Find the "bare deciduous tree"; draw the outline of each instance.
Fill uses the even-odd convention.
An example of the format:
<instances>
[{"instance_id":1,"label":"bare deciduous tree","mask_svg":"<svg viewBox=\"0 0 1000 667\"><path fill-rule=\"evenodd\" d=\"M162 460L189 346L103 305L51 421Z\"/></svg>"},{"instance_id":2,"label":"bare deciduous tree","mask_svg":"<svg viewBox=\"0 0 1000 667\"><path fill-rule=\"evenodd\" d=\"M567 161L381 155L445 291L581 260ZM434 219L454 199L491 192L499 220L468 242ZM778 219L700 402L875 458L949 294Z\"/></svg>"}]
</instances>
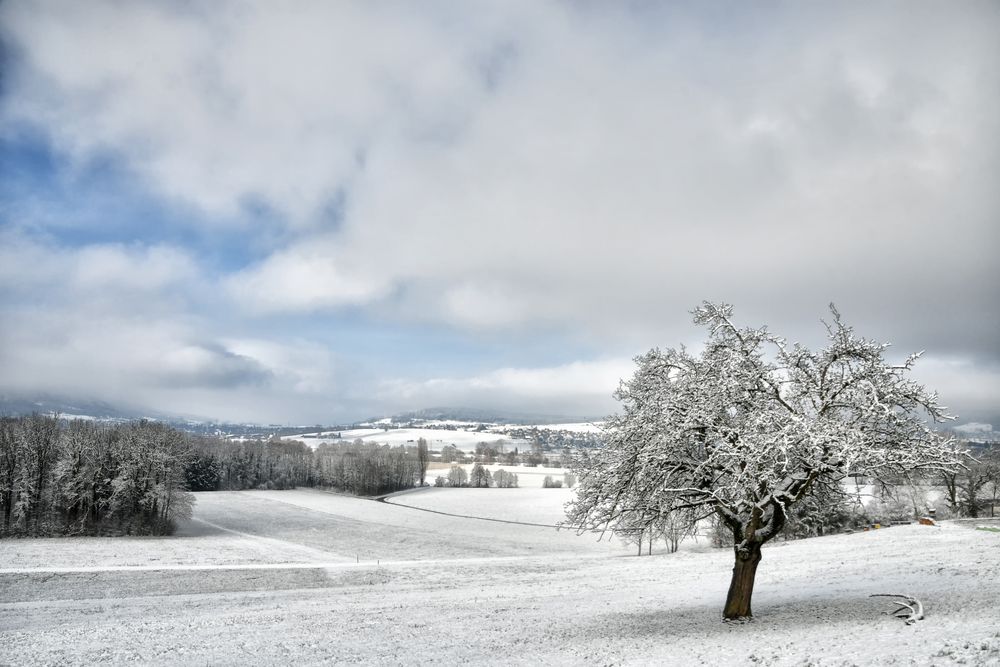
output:
<instances>
[{"instance_id":1,"label":"bare deciduous tree","mask_svg":"<svg viewBox=\"0 0 1000 667\"><path fill-rule=\"evenodd\" d=\"M430 459L428 444L425 438L419 438L417 442L417 458L420 476L419 484L422 488L425 484L426 473Z\"/></svg>"},{"instance_id":2,"label":"bare deciduous tree","mask_svg":"<svg viewBox=\"0 0 1000 667\"><path fill-rule=\"evenodd\" d=\"M469 482L470 486L477 488L487 488L491 486L493 480L491 474L482 464L477 462L473 467L470 475Z\"/></svg>"},{"instance_id":3,"label":"bare deciduous tree","mask_svg":"<svg viewBox=\"0 0 1000 667\"><path fill-rule=\"evenodd\" d=\"M493 478L497 488L514 488L518 486L517 475L500 468L493 473Z\"/></svg>"},{"instance_id":4,"label":"bare deciduous tree","mask_svg":"<svg viewBox=\"0 0 1000 667\"><path fill-rule=\"evenodd\" d=\"M447 478L448 480L449 486L456 487L466 486L468 483L468 474L462 466L453 465L449 471Z\"/></svg>"},{"instance_id":5,"label":"bare deciduous tree","mask_svg":"<svg viewBox=\"0 0 1000 667\"><path fill-rule=\"evenodd\" d=\"M66 423L52 417L33 415L16 419L4 419L0 425L0 499L4 520L0 535L93 534L97 533L164 534L171 532L176 521L189 515L193 498L185 489L185 470L191 459L190 437L165 425L146 422L106 425L77 421Z\"/></svg>"},{"instance_id":6,"label":"bare deciduous tree","mask_svg":"<svg viewBox=\"0 0 1000 667\"><path fill-rule=\"evenodd\" d=\"M963 456L964 465L953 470L943 470L938 473L937 482L943 490L951 512L953 516L979 517L988 504L991 517L995 512L994 507L997 496L997 480L1000 474L1000 450L989 448L975 456Z\"/></svg>"},{"instance_id":7,"label":"bare deciduous tree","mask_svg":"<svg viewBox=\"0 0 1000 667\"><path fill-rule=\"evenodd\" d=\"M694 321L709 330L704 350L696 356L685 349L653 350L637 358L637 371L616 393L623 410L606 421L605 446L580 461L577 499L570 507L567 523L583 531L617 526L635 507L656 508L660 514L688 510L717 515L731 533L735 564L723 614L727 620L752 616L751 597L762 546L782 530L790 509L819 481L833 485L856 473L878 478L922 469L953 468L960 460L947 441L925 422L951 419L932 392L906 377L920 355L912 355L897 365L885 360L887 346L858 337L831 305L832 322L827 324L828 345L817 351L786 341L763 328L736 328L730 306L705 303L694 311Z\"/></svg>"}]
</instances>

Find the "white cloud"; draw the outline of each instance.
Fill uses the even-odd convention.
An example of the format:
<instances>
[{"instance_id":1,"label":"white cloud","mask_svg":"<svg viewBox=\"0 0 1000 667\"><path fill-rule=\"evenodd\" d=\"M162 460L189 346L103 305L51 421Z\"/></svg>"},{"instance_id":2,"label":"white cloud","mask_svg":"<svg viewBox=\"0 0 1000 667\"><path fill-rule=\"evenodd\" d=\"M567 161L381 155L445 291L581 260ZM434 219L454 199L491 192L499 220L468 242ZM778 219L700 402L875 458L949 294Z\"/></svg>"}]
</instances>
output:
<instances>
[{"instance_id":1,"label":"white cloud","mask_svg":"<svg viewBox=\"0 0 1000 667\"><path fill-rule=\"evenodd\" d=\"M357 407L342 403L344 391L329 349L306 341L257 338L231 340L213 331L213 322L172 312L140 311L127 306L117 313L106 308L97 314L86 301L38 309L9 310L0 337L0 393L46 392L58 395L97 398L123 404L186 415L253 422L312 423L321 418L330 421Z\"/></svg>"},{"instance_id":2,"label":"white cloud","mask_svg":"<svg viewBox=\"0 0 1000 667\"><path fill-rule=\"evenodd\" d=\"M96 290L112 288L134 290L156 290L180 283L194 282L200 272L195 263L186 252L176 248L165 246L150 246L130 248L118 245L95 245L83 247L75 256L74 274L70 279L77 288L83 290Z\"/></svg>"},{"instance_id":3,"label":"white cloud","mask_svg":"<svg viewBox=\"0 0 1000 667\"><path fill-rule=\"evenodd\" d=\"M0 356L0 364L4 369L3 384L9 389L40 387L48 391L71 390L106 394L110 391L119 398L140 396L145 391L160 388L182 389L194 386L225 387L246 383L256 383L266 380L266 370L251 359L233 354L197 330L196 323L123 308L121 312L94 311L88 302L11 313L9 328L3 333L4 352Z\"/></svg>"},{"instance_id":4,"label":"white cloud","mask_svg":"<svg viewBox=\"0 0 1000 667\"><path fill-rule=\"evenodd\" d=\"M379 400L397 411L438 405L505 409L527 414L541 414L596 417L609 413L617 406L611 396L621 380L634 374L634 363L627 359L602 359L576 362L551 367L501 368L477 376L437 378L422 380L395 379L382 382L378 395Z\"/></svg>"},{"instance_id":5,"label":"white cloud","mask_svg":"<svg viewBox=\"0 0 1000 667\"><path fill-rule=\"evenodd\" d=\"M458 106L477 85L463 56L475 48L475 32L449 31L403 5L381 8L364 3L301 2L295 9L264 3L222 2L200 8L169 4L98 2L88 4L54 2L25 6L4 6L5 31L23 51L29 67L15 82L19 90L7 100L8 117L44 122L61 149L83 162L97 152L110 150L123 155L154 190L226 219L238 214L248 200L272 206L298 224L316 215L361 171L365 149L386 129L425 115L437 118L436 108Z\"/></svg>"},{"instance_id":6,"label":"white cloud","mask_svg":"<svg viewBox=\"0 0 1000 667\"><path fill-rule=\"evenodd\" d=\"M291 311L306 311L368 303L385 295L388 289L380 263L371 262L368 266L355 266L362 262L348 260L342 263L336 255L324 253L315 243L305 247L298 247L273 254L260 264L233 274L226 280L225 289L249 311L268 313Z\"/></svg>"},{"instance_id":7,"label":"white cloud","mask_svg":"<svg viewBox=\"0 0 1000 667\"><path fill-rule=\"evenodd\" d=\"M808 299L808 315L832 297L842 304L894 301L905 329L924 320L924 294L964 289L963 300L937 300L948 318L964 317L970 300L983 324L1000 324L988 305L998 298L994 184L998 159L996 143L998 97L990 82L1000 51L993 34L996 12L966 7L907 12L877 6L861 12L795 7L758 22L745 14L719 26L693 13L514 3L492 13L475 7L305 3L293 10L266 3L219 3L200 11L169 5L66 4L3 7L6 26L29 66L12 79L6 117L43 124L60 148L81 161L112 150L160 193L229 221L247 204L263 204L292 226L288 245L232 280L233 294L259 311L333 309L379 302L391 291L405 288L395 310L465 327L566 323L617 336L622 326L647 339L703 298L725 298L749 308ZM733 34L745 28L757 32L755 40Z\"/></svg>"},{"instance_id":8,"label":"white cloud","mask_svg":"<svg viewBox=\"0 0 1000 667\"><path fill-rule=\"evenodd\" d=\"M30 297L38 291L58 289L61 294L73 298L96 297L111 294L120 299L125 294L139 299L143 294L167 291L173 288L188 288L204 279L196 262L184 249L167 245L129 245L117 243L100 243L71 248L58 245L53 242L28 236L11 229L0 232L0 285L10 291Z\"/></svg>"},{"instance_id":9,"label":"white cloud","mask_svg":"<svg viewBox=\"0 0 1000 667\"><path fill-rule=\"evenodd\" d=\"M435 312L442 312L449 321L471 329L499 327L505 329L513 323L519 323L524 321L525 314L520 295L511 292L507 285L485 285L474 283L462 283L446 289L441 305L441 310Z\"/></svg>"},{"instance_id":10,"label":"white cloud","mask_svg":"<svg viewBox=\"0 0 1000 667\"><path fill-rule=\"evenodd\" d=\"M317 415L331 416L339 389L332 352L324 346L298 339L229 338L234 325L205 293L214 289L195 260L184 251L170 246L95 244L72 248L9 231L0 234L0 296L3 300L3 326L0 331L0 392L27 393L39 392L108 400L122 404L184 414L255 421L313 420ZM197 314L206 301L210 315Z\"/></svg>"},{"instance_id":11,"label":"white cloud","mask_svg":"<svg viewBox=\"0 0 1000 667\"><path fill-rule=\"evenodd\" d=\"M199 220L238 225L260 242L248 209L264 208L278 220L280 244L264 259L213 283L181 249L102 245L68 255L28 247L0 271L6 285L69 284L60 294L95 304L103 291L147 313L169 312L190 327L166 357L191 372L212 361L227 369L245 356L288 387L327 387L326 380L288 369L302 366L260 346L240 352L217 341L245 339L192 314L202 294L215 291L258 318L360 308L373 317L524 338L555 330L609 356L655 344L675 345L693 334L686 312L704 298L732 301L742 322L768 324L793 339L813 336L826 303L833 299L861 333L959 361L931 369L946 401L988 411L1000 395L995 378L1000 293L996 185L1000 164L998 71L1000 14L991 6L807 6L735 12L724 21L688 8L526 3L470 4L220 2L206 5L87 2L0 5L2 32L15 51L0 110L10 132L25 125L48 135L58 153L81 165L111 157L136 174L158 197L202 211ZM502 396L546 386L541 376L502 380L505 370L472 378L404 384L460 398L462 390ZM573 389L552 379L551 402ZM124 297L126 284L155 298ZM298 343L270 341L289 351Z\"/></svg>"}]
</instances>

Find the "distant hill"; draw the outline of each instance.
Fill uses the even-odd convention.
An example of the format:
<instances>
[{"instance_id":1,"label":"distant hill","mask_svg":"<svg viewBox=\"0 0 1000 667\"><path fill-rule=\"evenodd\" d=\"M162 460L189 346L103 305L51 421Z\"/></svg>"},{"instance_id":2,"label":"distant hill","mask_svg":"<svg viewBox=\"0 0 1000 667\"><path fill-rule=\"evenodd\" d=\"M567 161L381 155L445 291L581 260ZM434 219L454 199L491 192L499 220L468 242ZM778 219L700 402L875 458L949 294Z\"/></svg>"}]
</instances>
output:
<instances>
[{"instance_id":1,"label":"distant hill","mask_svg":"<svg viewBox=\"0 0 1000 667\"><path fill-rule=\"evenodd\" d=\"M63 415L69 417L81 417L102 420L130 420L148 418L169 421L182 420L182 417L144 408L115 405L99 400L75 398L45 394L29 396L0 396L0 414L14 416L35 413Z\"/></svg>"},{"instance_id":2,"label":"distant hill","mask_svg":"<svg viewBox=\"0 0 1000 667\"><path fill-rule=\"evenodd\" d=\"M234 436L266 439L270 437L299 433L305 430L331 430L345 426L288 426L222 422L210 418L180 415L138 406L129 406L108 403L100 400L40 394L28 396L0 395L0 416L20 416L35 413L59 416L66 419L84 419L105 422L119 422L145 419L159 421L184 431L202 435Z\"/></svg>"}]
</instances>

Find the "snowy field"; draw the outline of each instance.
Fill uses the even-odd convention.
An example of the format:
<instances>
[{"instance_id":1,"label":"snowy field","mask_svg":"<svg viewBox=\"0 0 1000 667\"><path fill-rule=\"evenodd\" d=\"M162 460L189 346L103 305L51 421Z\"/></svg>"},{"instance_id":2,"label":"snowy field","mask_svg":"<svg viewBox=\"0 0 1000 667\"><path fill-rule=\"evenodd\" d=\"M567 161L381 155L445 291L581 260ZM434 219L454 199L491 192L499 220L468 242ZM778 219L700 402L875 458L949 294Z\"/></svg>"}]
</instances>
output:
<instances>
[{"instance_id":1,"label":"snowy field","mask_svg":"<svg viewBox=\"0 0 1000 667\"><path fill-rule=\"evenodd\" d=\"M173 538L0 540L0 663L17 665L121 663L162 664L438 664L885 665L1000 665L1000 533L974 529L976 523L910 526L765 546L754 599L755 621L728 625L719 620L732 564L729 550L700 549L637 558L625 547L546 528L437 514L419 509L465 509L505 518L534 503L535 518L545 516L566 499L565 490L427 489L391 498L407 507L306 490L199 494L195 517ZM925 603L927 618L911 627L881 613L889 607L870 593L913 593Z\"/></svg>"},{"instance_id":2,"label":"snowy field","mask_svg":"<svg viewBox=\"0 0 1000 667\"><path fill-rule=\"evenodd\" d=\"M493 446L502 441L511 449L515 447L525 447L527 441L513 439L504 434L485 431L476 431L424 428L403 428L386 430L375 428L360 428L336 432L312 433L283 437L287 440L299 440L314 448L320 443L335 442L350 442L356 439L379 444L400 445L415 445L419 438L425 438L431 450L438 450L447 445L452 445L463 451L474 452L478 443L485 443Z\"/></svg>"},{"instance_id":3,"label":"snowy field","mask_svg":"<svg viewBox=\"0 0 1000 667\"><path fill-rule=\"evenodd\" d=\"M525 427L527 428L535 428L543 430L563 431L579 433L600 433L603 422L576 422L574 423L551 424L533 425Z\"/></svg>"},{"instance_id":4,"label":"snowy field","mask_svg":"<svg viewBox=\"0 0 1000 667\"><path fill-rule=\"evenodd\" d=\"M373 427L368 427L337 431L314 432L283 436L284 440L299 440L314 448L320 443L349 442L360 439L366 442L394 445L414 445L420 437L426 439L431 450L438 450L450 444L465 452L474 452L479 442L494 446L501 442L508 452L515 447L523 449L531 444L527 440L509 437L506 432L514 428L549 430L579 433L600 433L600 423L589 422L525 426L495 425L485 430L477 430L478 423L461 422L449 420L428 422L429 427L388 429ZM434 428L434 426L449 426L454 428Z\"/></svg>"},{"instance_id":5,"label":"snowy field","mask_svg":"<svg viewBox=\"0 0 1000 667\"><path fill-rule=\"evenodd\" d=\"M386 502L398 505L452 514L500 520L544 524L554 526L564 518L563 506L572 499L574 492L567 488L540 488L540 484L533 488L488 489L472 488L442 488L428 487L403 492L389 497Z\"/></svg>"}]
</instances>

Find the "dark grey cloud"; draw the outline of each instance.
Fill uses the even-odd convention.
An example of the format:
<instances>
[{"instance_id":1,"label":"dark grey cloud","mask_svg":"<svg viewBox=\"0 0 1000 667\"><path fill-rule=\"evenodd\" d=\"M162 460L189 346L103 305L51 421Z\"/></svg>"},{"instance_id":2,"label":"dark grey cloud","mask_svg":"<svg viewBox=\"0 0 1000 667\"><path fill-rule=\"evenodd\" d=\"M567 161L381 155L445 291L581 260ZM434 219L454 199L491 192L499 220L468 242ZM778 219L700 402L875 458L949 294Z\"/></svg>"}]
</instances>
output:
<instances>
[{"instance_id":1,"label":"dark grey cloud","mask_svg":"<svg viewBox=\"0 0 1000 667\"><path fill-rule=\"evenodd\" d=\"M230 389L247 386L257 386L266 385L273 380L273 374L254 359L234 353L215 343L189 345L172 353L173 358L166 361L159 374L152 375L152 380L167 388L176 389L204 388L209 389Z\"/></svg>"}]
</instances>

